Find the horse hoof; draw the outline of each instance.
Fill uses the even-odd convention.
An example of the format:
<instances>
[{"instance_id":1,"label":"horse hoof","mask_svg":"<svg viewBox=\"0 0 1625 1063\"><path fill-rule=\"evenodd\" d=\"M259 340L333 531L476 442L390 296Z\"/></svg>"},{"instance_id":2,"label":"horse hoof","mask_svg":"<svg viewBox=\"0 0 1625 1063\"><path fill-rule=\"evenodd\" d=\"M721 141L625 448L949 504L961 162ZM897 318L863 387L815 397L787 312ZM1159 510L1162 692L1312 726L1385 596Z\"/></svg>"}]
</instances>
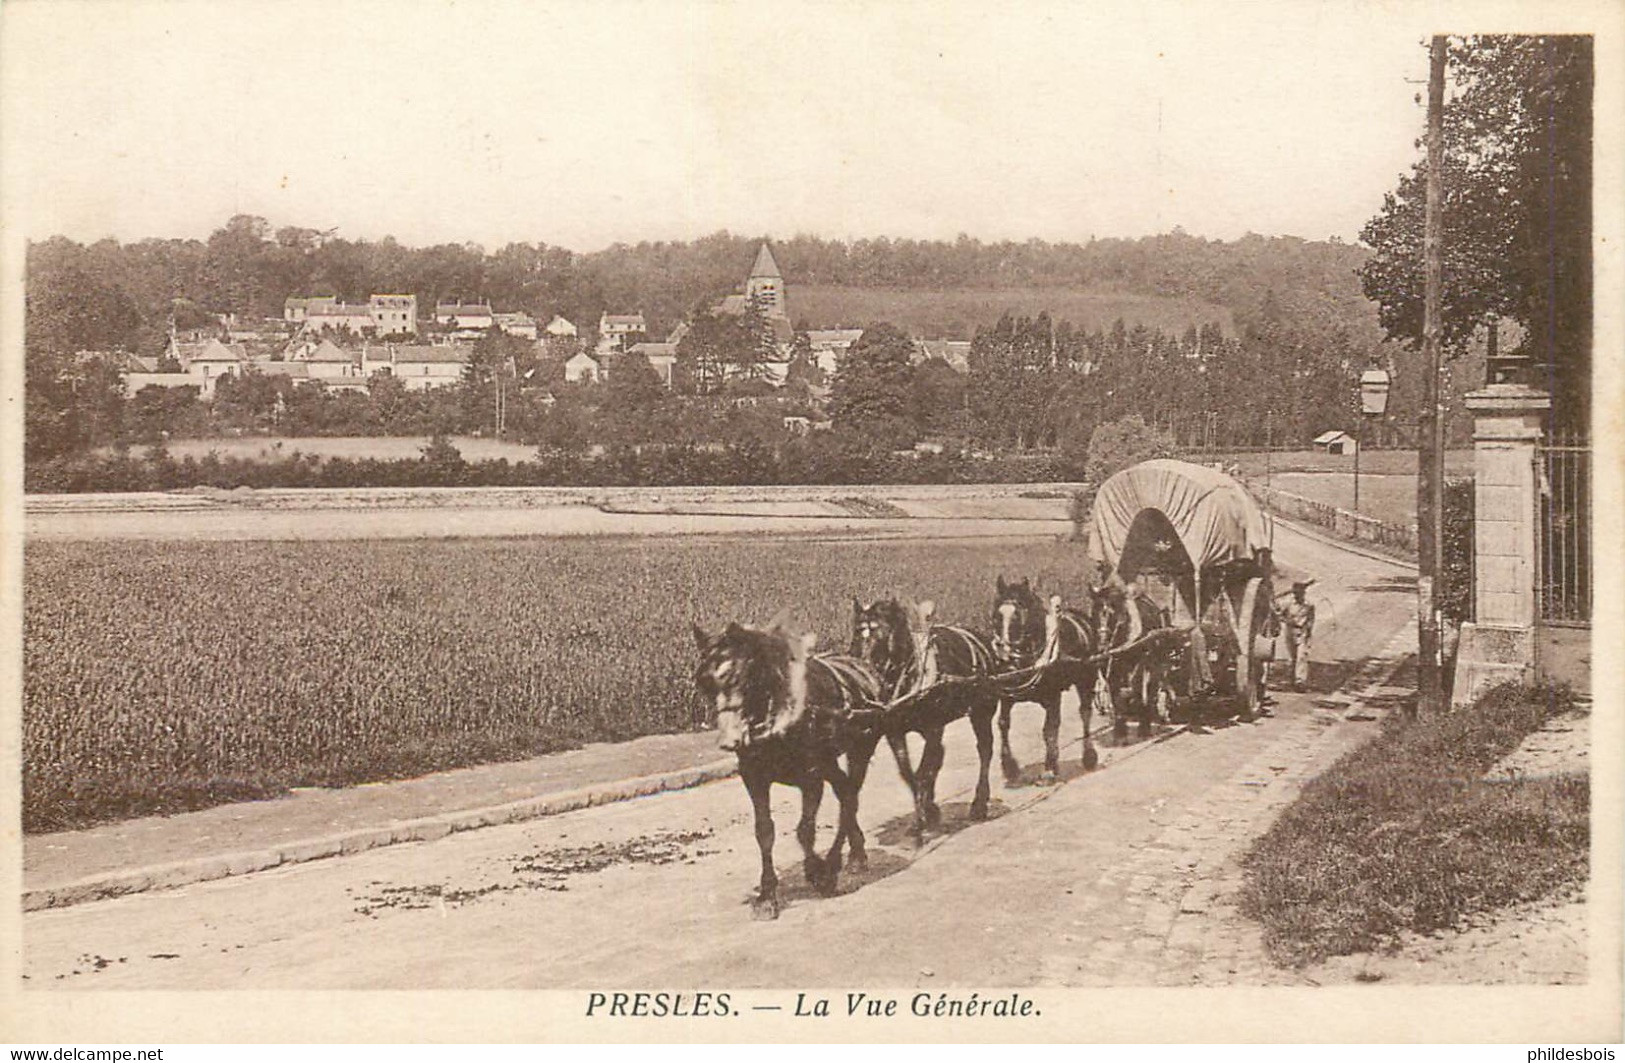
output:
<instances>
[{"instance_id":1,"label":"horse hoof","mask_svg":"<svg viewBox=\"0 0 1625 1063\"><path fill-rule=\"evenodd\" d=\"M757 921L769 921L778 919L780 909L777 900L773 897L758 898L752 902L752 918Z\"/></svg>"},{"instance_id":2,"label":"horse hoof","mask_svg":"<svg viewBox=\"0 0 1625 1063\"><path fill-rule=\"evenodd\" d=\"M942 814L939 807L933 805L926 808L924 825L926 829L934 829L940 827L942 820Z\"/></svg>"},{"instance_id":3,"label":"horse hoof","mask_svg":"<svg viewBox=\"0 0 1625 1063\"><path fill-rule=\"evenodd\" d=\"M1129 728L1126 722L1114 722L1112 729L1113 738L1120 739L1127 737Z\"/></svg>"},{"instance_id":4,"label":"horse hoof","mask_svg":"<svg viewBox=\"0 0 1625 1063\"><path fill-rule=\"evenodd\" d=\"M1014 784L1019 780L1021 772L1019 763L1012 759L1000 762L1005 784Z\"/></svg>"},{"instance_id":5,"label":"horse hoof","mask_svg":"<svg viewBox=\"0 0 1625 1063\"><path fill-rule=\"evenodd\" d=\"M1096 768L1098 764L1098 754L1096 750L1093 746L1087 746L1084 750L1082 756L1082 763L1085 770L1092 770Z\"/></svg>"},{"instance_id":6,"label":"horse hoof","mask_svg":"<svg viewBox=\"0 0 1625 1063\"><path fill-rule=\"evenodd\" d=\"M862 850L854 850L849 852L847 862L847 866L850 871L856 873L867 870L867 859L866 852Z\"/></svg>"},{"instance_id":7,"label":"horse hoof","mask_svg":"<svg viewBox=\"0 0 1625 1063\"><path fill-rule=\"evenodd\" d=\"M1058 784L1059 780L1057 771L1052 770L1045 770L1038 780L1038 784L1042 786L1053 786Z\"/></svg>"},{"instance_id":8,"label":"horse hoof","mask_svg":"<svg viewBox=\"0 0 1625 1063\"><path fill-rule=\"evenodd\" d=\"M985 821L988 817L988 806L986 801L972 803L969 813L971 819L977 821Z\"/></svg>"},{"instance_id":9,"label":"horse hoof","mask_svg":"<svg viewBox=\"0 0 1625 1063\"><path fill-rule=\"evenodd\" d=\"M831 895L835 892L838 877L838 873L827 865L822 863L807 868L807 880L810 886L819 894L825 896Z\"/></svg>"}]
</instances>

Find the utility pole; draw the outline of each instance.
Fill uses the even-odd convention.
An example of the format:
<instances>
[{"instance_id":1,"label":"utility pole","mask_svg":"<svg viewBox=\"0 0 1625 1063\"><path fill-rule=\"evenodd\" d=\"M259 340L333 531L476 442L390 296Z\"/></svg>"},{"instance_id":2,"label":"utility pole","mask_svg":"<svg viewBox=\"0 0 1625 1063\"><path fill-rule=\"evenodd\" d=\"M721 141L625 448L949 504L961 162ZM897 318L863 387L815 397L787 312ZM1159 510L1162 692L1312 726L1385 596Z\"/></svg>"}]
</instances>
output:
<instances>
[{"instance_id":1,"label":"utility pole","mask_svg":"<svg viewBox=\"0 0 1625 1063\"><path fill-rule=\"evenodd\" d=\"M1418 456L1418 564L1419 712L1430 713L1443 709L1443 685L1440 630L1436 585L1442 570L1442 535L1443 425L1440 378L1441 257L1443 153L1443 107L1446 60L1446 36L1437 34L1431 38L1427 126L1426 197L1424 239L1425 277L1423 339L1424 380Z\"/></svg>"}]
</instances>

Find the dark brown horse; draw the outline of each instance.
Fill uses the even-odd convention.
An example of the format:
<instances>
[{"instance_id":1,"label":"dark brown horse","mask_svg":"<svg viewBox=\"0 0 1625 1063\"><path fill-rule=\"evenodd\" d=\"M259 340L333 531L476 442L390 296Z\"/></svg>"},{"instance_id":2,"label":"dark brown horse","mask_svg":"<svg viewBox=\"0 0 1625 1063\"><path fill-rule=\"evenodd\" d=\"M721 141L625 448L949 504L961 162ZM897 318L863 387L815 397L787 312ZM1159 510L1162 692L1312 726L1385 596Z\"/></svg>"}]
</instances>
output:
<instances>
[{"instance_id":1,"label":"dark brown horse","mask_svg":"<svg viewBox=\"0 0 1625 1063\"><path fill-rule=\"evenodd\" d=\"M1061 607L1057 598L1045 604L1024 577L1019 583L1007 582L1001 574L998 578L992 621L994 655L1005 676L999 699L1000 762L1007 782L1019 776L1019 765L1010 750L1008 736L1013 705L1029 701L1044 707L1045 777L1052 780L1059 772L1060 701L1069 686L1077 692L1083 731L1082 764L1092 770L1099 760L1090 735L1090 715L1099 666L1091 660L1097 653L1092 624L1085 614Z\"/></svg>"},{"instance_id":2,"label":"dark brown horse","mask_svg":"<svg viewBox=\"0 0 1625 1063\"><path fill-rule=\"evenodd\" d=\"M803 850L806 879L813 888L826 895L834 892L841 867L843 842L850 845L852 867L866 863L865 840L857 822L858 796L880 733L880 680L866 662L842 655L811 653L812 638L792 636L775 624L764 630L732 623L714 637L696 625L693 630L701 658L694 675L697 692L714 708L722 748L737 754L740 774L753 805L756 838L761 854L761 881L752 911L756 918L771 919L778 916L777 878L771 854L775 835L769 793L774 782L798 787L802 795L802 814L795 832ZM841 808L835 840L827 855L820 857L815 850L816 818L826 782L833 790Z\"/></svg>"},{"instance_id":3,"label":"dark brown horse","mask_svg":"<svg viewBox=\"0 0 1625 1063\"><path fill-rule=\"evenodd\" d=\"M990 796L989 769L992 753L992 722L998 706L998 693L990 678L995 663L990 649L980 637L958 626L932 623L933 606L928 601L912 609L893 598L864 606L854 598L850 655L868 660L879 675L888 707L882 729L915 802L914 833L918 836L941 822L934 786L944 760L943 733L946 725L965 715L970 718L978 746L980 773L970 812L974 819L986 818ZM907 743L908 733L921 734L925 746L917 770L911 767Z\"/></svg>"},{"instance_id":4,"label":"dark brown horse","mask_svg":"<svg viewBox=\"0 0 1625 1063\"><path fill-rule=\"evenodd\" d=\"M1167 647L1154 641L1144 642L1145 637L1168 627L1168 619L1153 601L1137 593L1130 593L1122 584L1113 582L1092 590L1096 644L1112 655L1101 668L1111 705L1114 735L1121 737L1127 734L1129 715L1138 717L1140 736L1149 735L1155 718L1160 689L1165 680L1168 657Z\"/></svg>"}]
</instances>

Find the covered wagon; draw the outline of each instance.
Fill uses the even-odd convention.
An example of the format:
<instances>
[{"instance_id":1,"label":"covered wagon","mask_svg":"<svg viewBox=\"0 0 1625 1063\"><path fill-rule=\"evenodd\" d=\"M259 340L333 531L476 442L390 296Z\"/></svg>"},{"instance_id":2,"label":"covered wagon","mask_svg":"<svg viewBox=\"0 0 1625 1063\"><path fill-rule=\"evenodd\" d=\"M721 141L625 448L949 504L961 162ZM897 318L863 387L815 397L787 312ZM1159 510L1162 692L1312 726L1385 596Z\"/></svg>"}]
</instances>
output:
<instances>
[{"instance_id":1,"label":"covered wagon","mask_svg":"<svg viewBox=\"0 0 1625 1063\"><path fill-rule=\"evenodd\" d=\"M1180 461L1162 459L1145 462L1113 475L1101 485L1095 500L1087 550L1106 575L1153 601L1180 637L1170 653L1163 689L1170 717L1182 709L1181 703L1212 695L1235 698L1244 717L1251 718L1263 703L1266 667L1274 655L1272 522L1240 483L1216 469Z\"/></svg>"}]
</instances>

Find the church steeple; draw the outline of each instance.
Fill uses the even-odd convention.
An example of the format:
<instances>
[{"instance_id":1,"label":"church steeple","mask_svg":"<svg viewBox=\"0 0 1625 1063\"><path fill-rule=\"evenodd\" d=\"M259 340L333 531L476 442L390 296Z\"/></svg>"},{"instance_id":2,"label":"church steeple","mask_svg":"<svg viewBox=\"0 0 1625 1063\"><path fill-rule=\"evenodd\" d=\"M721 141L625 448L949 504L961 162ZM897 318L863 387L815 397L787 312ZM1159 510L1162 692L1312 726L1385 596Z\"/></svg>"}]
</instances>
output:
<instances>
[{"instance_id":1,"label":"church steeple","mask_svg":"<svg viewBox=\"0 0 1625 1063\"><path fill-rule=\"evenodd\" d=\"M746 298L753 302L760 301L767 316L783 318L787 317L784 281L768 245L765 241L761 246L746 282Z\"/></svg>"},{"instance_id":2,"label":"church steeple","mask_svg":"<svg viewBox=\"0 0 1625 1063\"><path fill-rule=\"evenodd\" d=\"M782 275L772 255L769 245L764 242L761 246L749 276L754 279L758 277L782 279Z\"/></svg>"}]
</instances>

